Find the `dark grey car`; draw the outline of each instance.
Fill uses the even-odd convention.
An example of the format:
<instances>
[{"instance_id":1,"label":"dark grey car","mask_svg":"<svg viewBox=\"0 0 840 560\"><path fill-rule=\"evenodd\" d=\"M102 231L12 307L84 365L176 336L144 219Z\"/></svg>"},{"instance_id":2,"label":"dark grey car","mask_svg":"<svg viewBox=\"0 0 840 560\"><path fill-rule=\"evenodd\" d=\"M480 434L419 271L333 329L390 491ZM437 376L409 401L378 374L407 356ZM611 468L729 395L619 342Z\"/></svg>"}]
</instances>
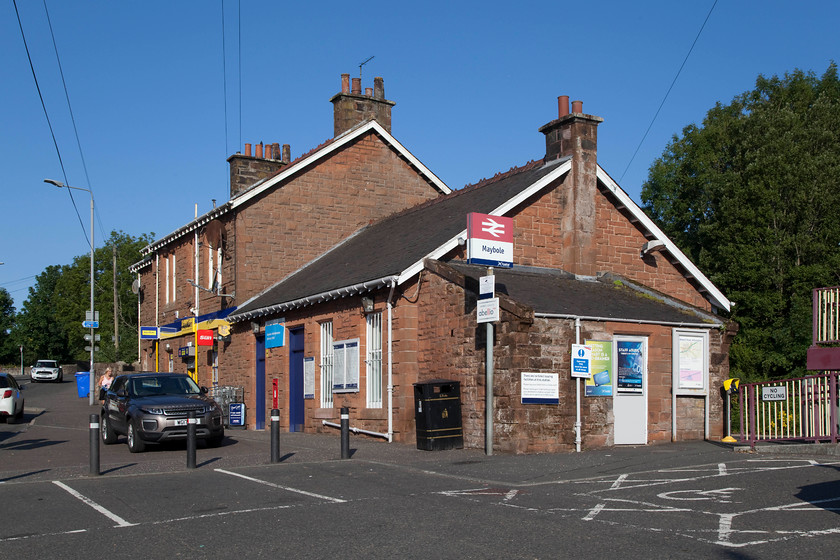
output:
<instances>
[{"instance_id":1,"label":"dark grey car","mask_svg":"<svg viewBox=\"0 0 840 560\"><path fill-rule=\"evenodd\" d=\"M102 441L107 444L115 443L119 435L126 435L129 450L133 453L142 452L145 448L146 443L156 443L175 440L186 440L188 413L193 411L197 420L195 436L213 447L220 445L224 437L224 428L221 407L207 395L207 389L196 384L187 374L144 372L122 375L115 378L105 396L100 425Z\"/></svg>"}]
</instances>

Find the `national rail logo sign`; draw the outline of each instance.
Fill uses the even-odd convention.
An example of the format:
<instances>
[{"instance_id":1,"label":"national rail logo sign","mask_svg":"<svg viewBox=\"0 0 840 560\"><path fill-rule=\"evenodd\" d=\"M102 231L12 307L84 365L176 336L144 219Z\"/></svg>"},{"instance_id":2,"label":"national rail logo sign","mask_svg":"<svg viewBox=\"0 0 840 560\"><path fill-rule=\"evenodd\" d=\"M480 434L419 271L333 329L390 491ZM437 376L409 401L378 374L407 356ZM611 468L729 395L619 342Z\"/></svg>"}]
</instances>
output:
<instances>
[{"instance_id":1,"label":"national rail logo sign","mask_svg":"<svg viewBox=\"0 0 840 560\"><path fill-rule=\"evenodd\" d=\"M469 263L495 267L508 268L513 267L513 219L510 218L477 213L469 213L467 217L467 258Z\"/></svg>"}]
</instances>

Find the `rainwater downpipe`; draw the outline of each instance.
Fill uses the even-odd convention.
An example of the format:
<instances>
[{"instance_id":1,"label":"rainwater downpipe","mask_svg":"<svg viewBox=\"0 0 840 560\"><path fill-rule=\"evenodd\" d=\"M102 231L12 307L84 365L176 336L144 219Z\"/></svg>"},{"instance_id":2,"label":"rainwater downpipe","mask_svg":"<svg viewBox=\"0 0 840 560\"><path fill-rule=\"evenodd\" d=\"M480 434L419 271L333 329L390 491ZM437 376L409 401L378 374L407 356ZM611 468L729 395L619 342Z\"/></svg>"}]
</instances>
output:
<instances>
[{"instance_id":1,"label":"rainwater downpipe","mask_svg":"<svg viewBox=\"0 0 840 560\"><path fill-rule=\"evenodd\" d=\"M387 379L388 411L388 426L387 439L390 444L393 440L393 365L392 340L393 328L392 330L393 298L396 282L393 278L390 283L390 289L387 302L387 323L388 339L387 348L388 362L387 366L388 370Z\"/></svg>"},{"instance_id":2,"label":"rainwater downpipe","mask_svg":"<svg viewBox=\"0 0 840 560\"><path fill-rule=\"evenodd\" d=\"M581 411L580 388L580 377L575 377L576 385L576 419L574 427L575 431L575 440L576 452L581 452ZM575 336L576 344L580 344L580 318L575 316Z\"/></svg>"},{"instance_id":3,"label":"rainwater downpipe","mask_svg":"<svg viewBox=\"0 0 840 560\"><path fill-rule=\"evenodd\" d=\"M159 297L160 287L160 266L159 262L160 253L156 251L155 256L155 324L158 329L158 335L154 342L155 346L155 372L159 372L160 331L159 329L160 325Z\"/></svg>"},{"instance_id":4,"label":"rainwater downpipe","mask_svg":"<svg viewBox=\"0 0 840 560\"><path fill-rule=\"evenodd\" d=\"M194 284L195 282L194 291L194 316L197 318L199 314L199 290L198 286L200 281L199 274L199 251L198 228L196 228L194 232ZM198 213L197 204L195 204L195 219L197 219ZM197 345L197 333L195 344ZM196 325L194 321L194 331Z\"/></svg>"}]
</instances>

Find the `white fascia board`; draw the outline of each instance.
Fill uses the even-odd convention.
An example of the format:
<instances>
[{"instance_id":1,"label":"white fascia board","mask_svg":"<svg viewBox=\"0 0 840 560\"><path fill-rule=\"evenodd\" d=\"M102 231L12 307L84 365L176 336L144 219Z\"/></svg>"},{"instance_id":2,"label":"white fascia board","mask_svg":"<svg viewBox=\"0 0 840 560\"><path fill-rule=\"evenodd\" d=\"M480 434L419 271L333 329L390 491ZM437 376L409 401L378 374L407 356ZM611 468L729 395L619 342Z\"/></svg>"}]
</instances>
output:
<instances>
[{"instance_id":1,"label":"white fascia board","mask_svg":"<svg viewBox=\"0 0 840 560\"><path fill-rule=\"evenodd\" d=\"M489 215L503 216L529 198L571 170L571 159L559 164L556 170L548 174L490 212ZM467 233L466 227L454 237L432 251L403 271L398 277L397 284L401 285L423 269L423 260L428 259L438 259L453 249L458 245L458 239L466 239Z\"/></svg>"},{"instance_id":2,"label":"white fascia board","mask_svg":"<svg viewBox=\"0 0 840 560\"><path fill-rule=\"evenodd\" d=\"M663 232L644 212L618 185L598 164L597 177L643 226L657 239L663 242L667 250L706 291L710 300L719 307L727 311L731 311L731 303L723 294Z\"/></svg>"},{"instance_id":3,"label":"white fascia board","mask_svg":"<svg viewBox=\"0 0 840 560\"><path fill-rule=\"evenodd\" d=\"M234 312L228 318L232 323L279 313L300 307L317 304L323 302L368 292L391 284L396 281L396 276L386 276L381 278L362 282L354 285L342 287L290 301L280 303L240 313ZM244 303L243 307L258 295Z\"/></svg>"},{"instance_id":4,"label":"white fascia board","mask_svg":"<svg viewBox=\"0 0 840 560\"><path fill-rule=\"evenodd\" d=\"M152 253L171 242L192 232L196 229L205 225L214 219L220 217L231 209L230 202L228 202L195 219L191 222L141 249L140 253L145 256Z\"/></svg>"},{"instance_id":5,"label":"white fascia board","mask_svg":"<svg viewBox=\"0 0 840 560\"><path fill-rule=\"evenodd\" d=\"M343 147L369 131L373 130L382 137L410 162L417 167L421 174L425 175L440 191L447 194L452 191L398 142L376 121L372 120L335 138L331 143L265 181L261 184L247 191L231 200L232 207L236 208L246 203L255 197L291 176L301 172L311 165Z\"/></svg>"}]
</instances>

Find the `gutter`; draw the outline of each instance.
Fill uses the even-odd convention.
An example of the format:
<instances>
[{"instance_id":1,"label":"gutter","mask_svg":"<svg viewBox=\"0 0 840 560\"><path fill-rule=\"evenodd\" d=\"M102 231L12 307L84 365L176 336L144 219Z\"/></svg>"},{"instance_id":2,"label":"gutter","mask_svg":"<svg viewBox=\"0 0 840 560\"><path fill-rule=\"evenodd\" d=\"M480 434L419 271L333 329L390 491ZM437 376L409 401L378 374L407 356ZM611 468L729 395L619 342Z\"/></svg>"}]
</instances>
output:
<instances>
[{"instance_id":1,"label":"gutter","mask_svg":"<svg viewBox=\"0 0 840 560\"><path fill-rule=\"evenodd\" d=\"M610 322L640 324L651 324L682 328L700 328L707 329L720 328L725 325L721 322L699 323L677 322L664 322L647 319L635 319L589 316L584 316L569 314L541 313L534 313L534 318L563 319L602 322Z\"/></svg>"}]
</instances>

